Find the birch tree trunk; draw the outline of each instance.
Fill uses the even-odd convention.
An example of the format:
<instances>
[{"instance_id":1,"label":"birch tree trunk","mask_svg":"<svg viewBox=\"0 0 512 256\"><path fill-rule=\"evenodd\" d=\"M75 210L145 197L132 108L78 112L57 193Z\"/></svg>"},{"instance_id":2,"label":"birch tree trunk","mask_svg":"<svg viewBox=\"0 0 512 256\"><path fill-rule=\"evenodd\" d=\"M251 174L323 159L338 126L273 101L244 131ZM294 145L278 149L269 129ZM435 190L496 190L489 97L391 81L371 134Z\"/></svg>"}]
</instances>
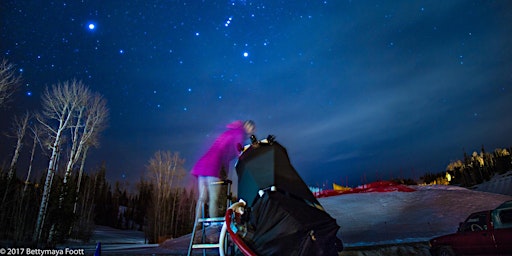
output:
<instances>
[{"instance_id":1,"label":"birch tree trunk","mask_svg":"<svg viewBox=\"0 0 512 256\"><path fill-rule=\"evenodd\" d=\"M84 148L83 155L80 166L78 179L77 183L76 196L73 208L73 213L76 214L77 212L77 204L79 199L79 195L81 186L83 171L84 169L86 156L87 156L88 147L87 144Z\"/></svg>"},{"instance_id":2,"label":"birch tree trunk","mask_svg":"<svg viewBox=\"0 0 512 256\"><path fill-rule=\"evenodd\" d=\"M81 125L84 110L86 106L84 105L78 107L78 113L76 119L76 123L74 127L70 127L71 133L72 142L70 154L66 168L63 180L63 188L65 188L68 180L71 174L73 167L77 160L79 156L78 147L78 143L80 134L80 130L82 127L82 123ZM61 206L64 194L62 192L59 201L59 209ZM88 102L85 98L84 103ZM84 95L84 97L88 97L88 95Z\"/></svg>"},{"instance_id":3,"label":"birch tree trunk","mask_svg":"<svg viewBox=\"0 0 512 256\"><path fill-rule=\"evenodd\" d=\"M32 126L34 127L30 127L30 129L32 133L33 141L30 158L29 165L23 191L23 196L24 196L28 187L30 180L33 164L34 157L36 149L36 145L39 144L42 148L41 143L39 137L39 133L40 131L37 125Z\"/></svg>"}]
</instances>

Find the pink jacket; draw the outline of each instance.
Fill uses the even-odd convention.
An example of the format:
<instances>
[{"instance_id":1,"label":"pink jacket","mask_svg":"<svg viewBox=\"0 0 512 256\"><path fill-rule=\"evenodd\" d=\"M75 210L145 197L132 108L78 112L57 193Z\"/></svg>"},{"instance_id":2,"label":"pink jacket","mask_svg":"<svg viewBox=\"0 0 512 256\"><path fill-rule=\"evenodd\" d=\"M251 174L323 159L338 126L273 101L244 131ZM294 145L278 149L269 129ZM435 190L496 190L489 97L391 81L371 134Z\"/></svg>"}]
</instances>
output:
<instances>
[{"instance_id":1,"label":"pink jacket","mask_svg":"<svg viewBox=\"0 0 512 256\"><path fill-rule=\"evenodd\" d=\"M235 121L226 126L228 129L217 138L209 149L199 160L192 169L191 174L195 176L207 176L220 177L221 168L224 168L228 173L229 169L229 162L238 156L242 147L242 143L245 141L246 133L242 121Z\"/></svg>"}]
</instances>

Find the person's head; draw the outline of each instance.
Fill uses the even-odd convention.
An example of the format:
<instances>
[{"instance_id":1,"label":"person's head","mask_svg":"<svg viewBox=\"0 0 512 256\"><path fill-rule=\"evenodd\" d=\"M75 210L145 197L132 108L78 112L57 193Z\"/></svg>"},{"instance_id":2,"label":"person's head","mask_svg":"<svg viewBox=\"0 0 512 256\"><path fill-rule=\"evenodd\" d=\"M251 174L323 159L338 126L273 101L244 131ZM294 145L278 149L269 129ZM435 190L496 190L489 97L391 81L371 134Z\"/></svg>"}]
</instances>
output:
<instances>
[{"instance_id":1,"label":"person's head","mask_svg":"<svg viewBox=\"0 0 512 256\"><path fill-rule=\"evenodd\" d=\"M244 120L244 128L247 134L250 135L254 133L255 129L255 125L254 121L250 120L246 120L245 122Z\"/></svg>"}]
</instances>

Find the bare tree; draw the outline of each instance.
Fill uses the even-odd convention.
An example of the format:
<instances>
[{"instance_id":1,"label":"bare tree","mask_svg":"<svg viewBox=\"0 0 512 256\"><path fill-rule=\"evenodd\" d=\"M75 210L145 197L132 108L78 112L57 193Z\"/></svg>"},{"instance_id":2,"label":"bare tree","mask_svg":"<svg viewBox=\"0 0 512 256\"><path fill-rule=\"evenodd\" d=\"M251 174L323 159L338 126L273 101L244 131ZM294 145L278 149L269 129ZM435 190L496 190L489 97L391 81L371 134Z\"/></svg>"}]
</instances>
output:
<instances>
[{"instance_id":1,"label":"bare tree","mask_svg":"<svg viewBox=\"0 0 512 256\"><path fill-rule=\"evenodd\" d=\"M85 127L84 125L83 131L77 151L77 155L76 160L80 157L80 153L82 153L78 179L76 193L78 197L80 190L81 183L87 152L90 146L98 146L99 142L98 138L101 131L105 128L109 113L108 109L106 105L106 101L100 94L95 94L90 100L86 114ZM73 209L73 212L76 213L78 199L76 198Z\"/></svg>"},{"instance_id":2,"label":"bare tree","mask_svg":"<svg viewBox=\"0 0 512 256\"><path fill-rule=\"evenodd\" d=\"M81 137L85 135L83 131L85 127L84 120L84 112L86 111L87 105L89 101L90 95L89 91L82 95L82 99L79 104L76 108L76 115L74 118L74 123L76 124L70 126L69 130L71 134L70 139L71 137L71 148L69 157L68 162L66 166L65 173L63 181L63 187L65 187L69 178L71 174L72 169L74 165L77 161L80 155L79 142L81 141ZM60 201L62 201L62 194Z\"/></svg>"},{"instance_id":3,"label":"bare tree","mask_svg":"<svg viewBox=\"0 0 512 256\"><path fill-rule=\"evenodd\" d=\"M81 181L88 149L92 146L97 146L99 133L105 128L106 121L108 117L108 109L106 105L106 100L99 94L92 94L88 89L84 90L78 103L75 108L75 113L72 117L69 128L70 136L70 151L64 173L63 181L59 197L58 206L59 212L64 211L63 206L65 199L73 203L73 209L70 215L76 213ZM76 196L72 198L68 196L71 192L68 184L76 164L80 158L82 158L79 175L77 182ZM49 241L53 242L55 235L63 235L71 231L71 226L61 225L63 227L58 228L56 223L52 223L52 227L50 231ZM60 220L60 224L65 223Z\"/></svg>"},{"instance_id":4,"label":"bare tree","mask_svg":"<svg viewBox=\"0 0 512 256\"><path fill-rule=\"evenodd\" d=\"M8 63L5 59L0 62L0 106L4 104L12 95L15 92L19 85L21 78L15 74L14 65Z\"/></svg>"},{"instance_id":5,"label":"bare tree","mask_svg":"<svg viewBox=\"0 0 512 256\"><path fill-rule=\"evenodd\" d=\"M88 95L83 95L84 99L84 105L79 106L77 109L77 114L75 120L75 125L70 127L72 144L70 155L66 168L63 182L65 187L73 169L77 161L82 157L82 167L84 163L87 151L91 145L96 146L98 145L98 138L99 134L105 127L108 116L108 109L106 105L106 101L100 94Z\"/></svg>"},{"instance_id":6,"label":"bare tree","mask_svg":"<svg viewBox=\"0 0 512 256\"><path fill-rule=\"evenodd\" d=\"M46 88L42 97L42 103L44 119L38 115L38 120L48 133L51 139L52 143L50 148L52 152L48 166L41 203L33 236L33 240L38 242L40 239L43 221L46 214L49 197L53 178L56 169L58 157L60 156L60 147L62 138L65 131L71 124L78 108L84 104L84 95L88 95L89 91L82 82L74 80L53 85L51 89Z\"/></svg>"},{"instance_id":7,"label":"bare tree","mask_svg":"<svg viewBox=\"0 0 512 256\"><path fill-rule=\"evenodd\" d=\"M22 148L27 126L30 118L28 111L22 116L15 116L13 123L13 134L7 135L16 138L16 144L7 176L6 185L1 189L5 189L2 198L0 206L0 222L3 230L8 230L13 229L15 230L20 222L17 215L17 210L20 205L18 200L12 200L18 197L18 191L16 184L17 177L16 173L18 158ZM10 234L16 236L16 232Z\"/></svg>"},{"instance_id":8,"label":"bare tree","mask_svg":"<svg viewBox=\"0 0 512 256\"><path fill-rule=\"evenodd\" d=\"M150 232L149 236L150 240L154 242L158 240L159 236L171 235L173 230L173 214L175 203L171 202L173 189L177 189L174 186L174 181L178 182L185 176L184 163L184 159L180 158L179 153L163 152L157 151L153 157L149 161L148 170L149 180L153 185L154 187L152 207L150 208L149 219L149 224Z\"/></svg>"},{"instance_id":9,"label":"bare tree","mask_svg":"<svg viewBox=\"0 0 512 256\"><path fill-rule=\"evenodd\" d=\"M19 155L20 152L23 145L23 141L30 118L30 114L27 112L21 117L15 115L14 122L14 126L13 128L14 132L14 136L12 136L17 138L17 142L13 156L11 162L7 178L7 182L5 190L2 201L0 207L3 208L10 188L10 184L14 176Z\"/></svg>"}]
</instances>

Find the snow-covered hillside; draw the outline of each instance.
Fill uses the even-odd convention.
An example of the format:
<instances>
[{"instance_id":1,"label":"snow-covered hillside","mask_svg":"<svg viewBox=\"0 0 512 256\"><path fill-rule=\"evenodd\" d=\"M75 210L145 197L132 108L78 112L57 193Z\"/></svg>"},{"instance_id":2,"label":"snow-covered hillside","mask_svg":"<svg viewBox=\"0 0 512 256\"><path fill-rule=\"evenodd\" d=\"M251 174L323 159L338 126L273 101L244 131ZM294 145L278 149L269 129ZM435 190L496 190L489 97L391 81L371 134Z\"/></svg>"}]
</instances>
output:
<instances>
[{"instance_id":1,"label":"snow-covered hillside","mask_svg":"<svg viewBox=\"0 0 512 256\"><path fill-rule=\"evenodd\" d=\"M472 189L479 191L489 192L494 193L508 195L512 196L512 171L510 171L504 174L496 175L491 179L491 180L474 186Z\"/></svg>"}]
</instances>

